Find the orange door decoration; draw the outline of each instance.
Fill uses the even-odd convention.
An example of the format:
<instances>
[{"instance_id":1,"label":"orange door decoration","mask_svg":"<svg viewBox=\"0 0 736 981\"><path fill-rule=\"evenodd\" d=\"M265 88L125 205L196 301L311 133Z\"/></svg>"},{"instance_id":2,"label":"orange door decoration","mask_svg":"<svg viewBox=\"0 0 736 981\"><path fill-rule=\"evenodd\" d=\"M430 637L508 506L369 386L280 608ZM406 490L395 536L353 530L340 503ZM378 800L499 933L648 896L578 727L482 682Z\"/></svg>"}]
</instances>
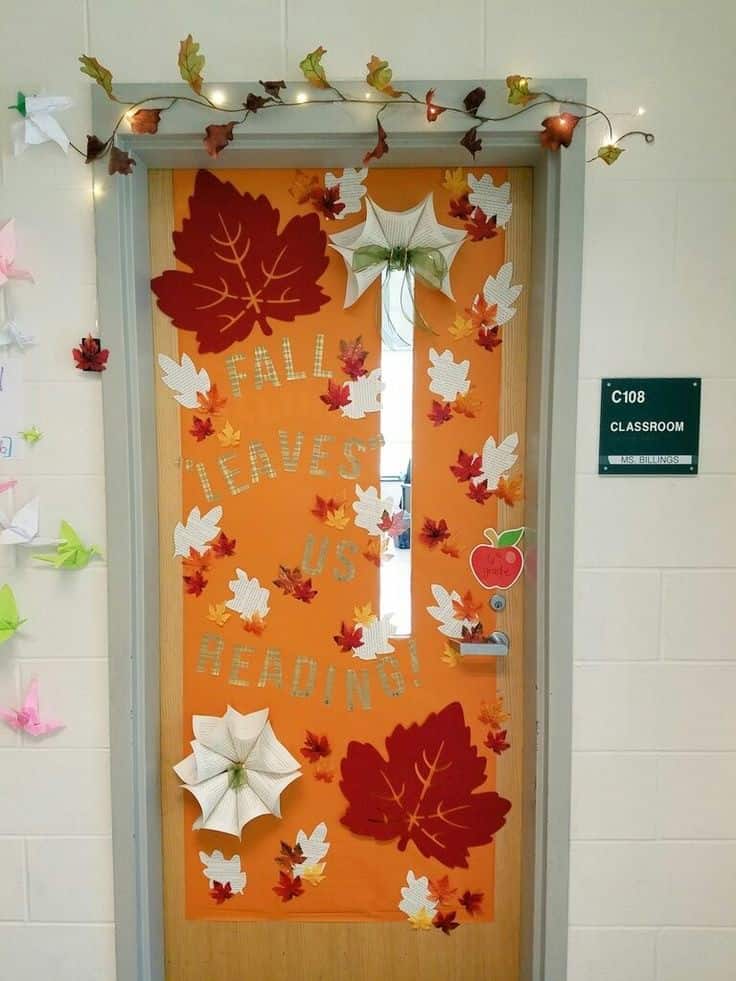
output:
<instances>
[{"instance_id":1,"label":"orange door decoration","mask_svg":"<svg viewBox=\"0 0 736 981\"><path fill-rule=\"evenodd\" d=\"M524 433L500 430L501 354L521 290L504 248L512 208L504 169L175 172L173 264L151 282L158 306L176 328L178 357L159 352L159 372L167 397L179 404L182 512L176 525L162 531L182 580L182 681L180 761L163 775L184 797L185 907L190 920L403 920L411 928L450 934L496 916L495 849L518 802L497 792L497 761L515 745L515 723L497 686L497 659L482 652L497 624L490 600L523 590L524 523L506 519L522 509Z\"/></svg>"}]
</instances>

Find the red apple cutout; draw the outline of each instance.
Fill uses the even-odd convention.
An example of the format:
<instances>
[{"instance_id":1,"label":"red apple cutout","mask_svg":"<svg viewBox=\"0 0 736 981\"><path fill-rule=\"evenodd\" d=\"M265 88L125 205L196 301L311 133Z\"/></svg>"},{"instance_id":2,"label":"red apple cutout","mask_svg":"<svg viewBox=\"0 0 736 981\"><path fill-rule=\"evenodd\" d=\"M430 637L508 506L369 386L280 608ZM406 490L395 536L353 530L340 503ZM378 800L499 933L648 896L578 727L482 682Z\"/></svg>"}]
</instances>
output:
<instances>
[{"instance_id":1,"label":"red apple cutout","mask_svg":"<svg viewBox=\"0 0 736 981\"><path fill-rule=\"evenodd\" d=\"M490 544L477 544L470 553L470 567L479 584L486 589L500 588L507 589L514 585L521 575L524 564L524 555L517 546L523 536L525 529L521 527L498 533L492 528L484 529L484 535Z\"/></svg>"}]
</instances>

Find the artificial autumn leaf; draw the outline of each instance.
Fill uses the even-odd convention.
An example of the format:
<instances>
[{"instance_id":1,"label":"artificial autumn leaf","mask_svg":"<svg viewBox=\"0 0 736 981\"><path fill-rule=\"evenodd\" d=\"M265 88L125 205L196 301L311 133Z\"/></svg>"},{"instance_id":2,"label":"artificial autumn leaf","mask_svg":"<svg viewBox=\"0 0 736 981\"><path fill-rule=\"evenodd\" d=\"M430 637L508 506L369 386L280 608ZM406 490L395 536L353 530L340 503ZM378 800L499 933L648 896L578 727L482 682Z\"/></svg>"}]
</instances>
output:
<instances>
[{"instance_id":1,"label":"artificial autumn leaf","mask_svg":"<svg viewBox=\"0 0 736 981\"><path fill-rule=\"evenodd\" d=\"M448 421L450 421L452 417L451 407L449 403L445 403L438 400L432 400L432 407L427 416L432 422L433 426L437 427Z\"/></svg>"},{"instance_id":2,"label":"artificial autumn leaf","mask_svg":"<svg viewBox=\"0 0 736 981\"><path fill-rule=\"evenodd\" d=\"M273 99L281 100L280 92L287 88L286 84L284 80L273 80L265 81L259 80L259 84L263 87L267 94Z\"/></svg>"},{"instance_id":3,"label":"artificial autumn leaf","mask_svg":"<svg viewBox=\"0 0 736 981\"><path fill-rule=\"evenodd\" d=\"M482 642L485 640L484 629L481 623L477 622L470 627L464 626L462 628L461 638L463 642L469 643Z\"/></svg>"},{"instance_id":4,"label":"artificial autumn leaf","mask_svg":"<svg viewBox=\"0 0 736 981\"><path fill-rule=\"evenodd\" d=\"M497 696L493 701L489 703L482 699L478 719L484 725L488 726L493 730L497 730L501 729L503 722L507 721L510 717L504 708L503 696Z\"/></svg>"},{"instance_id":5,"label":"artificial autumn leaf","mask_svg":"<svg viewBox=\"0 0 736 981\"><path fill-rule=\"evenodd\" d=\"M332 637L342 652L349 652L363 645L363 630L361 625L353 626L348 625L343 621L341 624L340 633Z\"/></svg>"},{"instance_id":6,"label":"artificial autumn leaf","mask_svg":"<svg viewBox=\"0 0 736 981\"><path fill-rule=\"evenodd\" d=\"M460 393L451 404L453 411L458 414L464 415L469 418L475 418L482 405L481 401L472 386L467 393Z\"/></svg>"},{"instance_id":7,"label":"artificial autumn leaf","mask_svg":"<svg viewBox=\"0 0 736 981\"><path fill-rule=\"evenodd\" d=\"M201 91L204 80L201 74L205 64L205 57L199 53L200 44L194 41L191 34L181 41L178 56L178 65L182 79L199 95Z\"/></svg>"},{"instance_id":8,"label":"artificial autumn leaf","mask_svg":"<svg viewBox=\"0 0 736 981\"><path fill-rule=\"evenodd\" d=\"M482 608L482 602L475 602L471 590L467 590L460 601L454 600L452 602L455 618L461 620L466 620L475 621Z\"/></svg>"},{"instance_id":9,"label":"artificial autumn leaf","mask_svg":"<svg viewBox=\"0 0 736 981\"><path fill-rule=\"evenodd\" d=\"M190 575L183 576L183 580L185 585L185 590L187 594L197 597L201 595L208 583L201 571L197 570Z\"/></svg>"},{"instance_id":10,"label":"artificial autumn leaf","mask_svg":"<svg viewBox=\"0 0 736 981\"><path fill-rule=\"evenodd\" d=\"M260 614L256 612L251 617L243 618L243 628L246 632L251 633L256 636L261 636L264 632L266 628L266 622Z\"/></svg>"},{"instance_id":11,"label":"artificial autumn leaf","mask_svg":"<svg viewBox=\"0 0 736 981\"><path fill-rule=\"evenodd\" d=\"M299 581L295 584L291 595L300 602L309 603L318 595L318 591L312 588L312 582L310 577Z\"/></svg>"},{"instance_id":12,"label":"artificial autumn leaf","mask_svg":"<svg viewBox=\"0 0 736 981\"><path fill-rule=\"evenodd\" d=\"M386 138L386 133L380 121L377 118L377 140L374 148L365 154L363 158L363 164L368 165L371 159L379 159L390 150Z\"/></svg>"},{"instance_id":13,"label":"artificial autumn leaf","mask_svg":"<svg viewBox=\"0 0 736 981\"><path fill-rule=\"evenodd\" d=\"M314 770L313 776L316 780L321 782L330 783L334 782L335 771L328 768L318 767Z\"/></svg>"},{"instance_id":14,"label":"artificial autumn leaf","mask_svg":"<svg viewBox=\"0 0 736 981\"><path fill-rule=\"evenodd\" d=\"M190 217L183 222L182 231L173 233L176 260L189 266L192 271L168 270L151 282L161 310L171 317L177 328L195 332L200 353L218 353L247 338L257 325L265 335L273 334L272 319L291 322L299 315L314 313L329 299L322 291L317 281L327 267L326 237L315 214L295 216L278 232L280 214L264 194L256 198L205 170L198 171L193 195L189 199Z\"/></svg>"},{"instance_id":15,"label":"artificial autumn leaf","mask_svg":"<svg viewBox=\"0 0 736 981\"><path fill-rule=\"evenodd\" d=\"M129 119L131 131L137 134L153 134L157 133L160 121L161 114L163 110L158 108L150 109L143 108L135 111Z\"/></svg>"},{"instance_id":16,"label":"artificial autumn leaf","mask_svg":"<svg viewBox=\"0 0 736 981\"><path fill-rule=\"evenodd\" d=\"M199 554L196 550L192 550L189 557L184 558L182 563L183 567L190 571L200 571L204 573L208 571L210 567L211 555L211 551L208 547L205 552Z\"/></svg>"},{"instance_id":17,"label":"artificial autumn leaf","mask_svg":"<svg viewBox=\"0 0 736 981\"><path fill-rule=\"evenodd\" d=\"M219 415L221 410L228 401L227 396L220 397L219 394L217 384L213 383L206 395L201 392L198 396L198 403L203 412L209 415Z\"/></svg>"},{"instance_id":18,"label":"artificial autumn leaf","mask_svg":"<svg viewBox=\"0 0 736 981\"><path fill-rule=\"evenodd\" d=\"M473 328L481 328L495 325L498 312L498 304L488 304L483 295L480 293L475 296L471 307L466 309L466 313L470 316Z\"/></svg>"},{"instance_id":19,"label":"artificial autumn leaf","mask_svg":"<svg viewBox=\"0 0 736 981\"><path fill-rule=\"evenodd\" d=\"M233 140L234 136L233 132L235 121L231 121L224 124L209 124L205 129L205 135L203 138L203 144L209 156L217 158L222 150ZM227 241L223 244L229 244Z\"/></svg>"},{"instance_id":20,"label":"artificial autumn leaf","mask_svg":"<svg viewBox=\"0 0 736 981\"><path fill-rule=\"evenodd\" d=\"M490 498L493 496L493 492L488 491L488 480L484 480L473 484L475 483L470 483L466 496L471 500L482 505Z\"/></svg>"},{"instance_id":21,"label":"artificial autumn leaf","mask_svg":"<svg viewBox=\"0 0 736 981\"><path fill-rule=\"evenodd\" d=\"M474 206L470 203L468 194L466 193L460 197L451 199L449 205L449 213L450 217L457 218L463 220L467 219L473 214Z\"/></svg>"},{"instance_id":22,"label":"artificial autumn leaf","mask_svg":"<svg viewBox=\"0 0 736 981\"><path fill-rule=\"evenodd\" d=\"M224 626L225 624L230 618L232 614L228 612L224 603L219 604L209 604L207 619L211 622L218 626Z\"/></svg>"},{"instance_id":23,"label":"artificial autumn leaf","mask_svg":"<svg viewBox=\"0 0 736 981\"><path fill-rule=\"evenodd\" d=\"M101 348L101 342L99 338L95 338L90 334L86 338L82 338L79 347L71 350L77 369L87 372L102 372L106 370L110 350Z\"/></svg>"},{"instance_id":24,"label":"artificial autumn leaf","mask_svg":"<svg viewBox=\"0 0 736 981\"><path fill-rule=\"evenodd\" d=\"M346 510L346 504L344 503L337 508L328 512L324 522L326 526L339 530L343 530L349 522L350 518Z\"/></svg>"},{"instance_id":25,"label":"artificial autumn leaf","mask_svg":"<svg viewBox=\"0 0 736 981\"><path fill-rule=\"evenodd\" d=\"M484 87L478 86L470 91L464 98L463 103L466 111L474 115L476 114L478 109L486 97L486 93Z\"/></svg>"},{"instance_id":26,"label":"artificial autumn leaf","mask_svg":"<svg viewBox=\"0 0 736 981\"><path fill-rule=\"evenodd\" d=\"M223 428L217 435L219 441L223 447L237 447L240 443L240 430L235 430L230 422L228 420Z\"/></svg>"},{"instance_id":27,"label":"artificial autumn leaf","mask_svg":"<svg viewBox=\"0 0 736 981\"><path fill-rule=\"evenodd\" d=\"M369 602L363 606L355 606L353 620L354 624L361 626L366 626L376 621L377 620L377 616L372 608L372 603Z\"/></svg>"},{"instance_id":28,"label":"artificial autumn leaf","mask_svg":"<svg viewBox=\"0 0 736 981\"><path fill-rule=\"evenodd\" d=\"M330 513L335 511L339 506L339 502L332 498L324 499L319 495L315 495L315 506L311 509L311 513L320 520L324 522Z\"/></svg>"},{"instance_id":29,"label":"artificial autumn leaf","mask_svg":"<svg viewBox=\"0 0 736 981\"><path fill-rule=\"evenodd\" d=\"M463 907L470 916L482 911L481 905L484 897L484 892L473 892L469 890L465 890L458 900L459 905Z\"/></svg>"},{"instance_id":30,"label":"artificial autumn leaf","mask_svg":"<svg viewBox=\"0 0 736 981\"><path fill-rule=\"evenodd\" d=\"M531 101L539 97L541 93L530 91L529 86L530 78L520 75L509 75L506 79L506 83L508 90L507 100L509 104L519 106L525 106Z\"/></svg>"},{"instance_id":31,"label":"artificial autumn leaf","mask_svg":"<svg viewBox=\"0 0 736 981\"><path fill-rule=\"evenodd\" d=\"M219 905L232 898L233 896L231 884L230 882L223 884L218 881L214 881L209 893L209 894L215 901Z\"/></svg>"},{"instance_id":32,"label":"artificial autumn leaf","mask_svg":"<svg viewBox=\"0 0 736 981\"><path fill-rule=\"evenodd\" d=\"M361 334L353 340L340 340L338 358L342 365L343 370L352 380L356 380L368 373L365 367L365 362L369 352L364 348Z\"/></svg>"},{"instance_id":33,"label":"artificial autumn leaf","mask_svg":"<svg viewBox=\"0 0 736 981\"><path fill-rule=\"evenodd\" d=\"M203 419L194 415L191 427L188 432L199 442L214 434L214 429L210 418Z\"/></svg>"},{"instance_id":34,"label":"artificial autumn leaf","mask_svg":"<svg viewBox=\"0 0 736 981\"><path fill-rule=\"evenodd\" d=\"M300 749L300 753L311 763L315 763L331 754L331 748L326 735L319 736L311 731L306 729L304 745Z\"/></svg>"},{"instance_id":35,"label":"artificial autumn leaf","mask_svg":"<svg viewBox=\"0 0 736 981\"><path fill-rule=\"evenodd\" d=\"M243 106L250 112L256 113L265 106L269 104L272 100L266 97L260 96L254 93L249 93Z\"/></svg>"},{"instance_id":36,"label":"artificial autumn leaf","mask_svg":"<svg viewBox=\"0 0 736 981\"><path fill-rule=\"evenodd\" d=\"M300 876L293 877L290 873L283 871L279 873L279 881L278 885L273 887L273 891L280 896L283 902L287 902L302 895L304 891Z\"/></svg>"},{"instance_id":37,"label":"artificial autumn leaf","mask_svg":"<svg viewBox=\"0 0 736 981\"><path fill-rule=\"evenodd\" d=\"M303 60L299 63L299 67L307 81L315 87L325 89L330 88L330 84L327 80L325 70L321 63L322 58L327 51L321 45L316 49L305 56Z\"/></svg>"},{"instance_id":38,"label":"artificial autumn leaf","mask_svg":"<svg viewBox=\"0 0 736 981\"><path fill-rule=\"evenodd\" d=\"M320 400L327 405L329 411L335 411L340 408L345 406L351 404L350 389L347 384L341 384L328 379L327 386L327 393L320 395Z\"/></svg>"},{"instance_id":39,"label":"artificial autumn leaf","mask_svg":"<svg viewBox=\"0 0 736 981\"><path fill-rule=\"evenodd\" d=\"M384 511L380 520L377 525L378 529L393 539L397 538L407 530L409 523L403 511L398 511L392 514L387 511Z\"/></svg>"},{"instance_id":40,"label":"artificial autumn leaf","mask_svg":"<svg viewBox=\"0 0 736 981\"><path fill-rule=\"evenodd\" d=\"M293 595L296 585L303 580L303 574L299 567L290 568L280 564L279 569L279 577L272 583L282 590L285 595Z\"/></svg>"},{"instance_id":41,"label":"artificial autumn leaf","mask_svg":"<svg viewBox=\"0 0 736 981\"><path fill-rule=\"evenodd\" d=\"M475 342L487 351L491 352L503 342L500 336L500 327L498 325L491 327L480 327Z\"/></svg>"},{"instance_id":42,"label":"artificial autumn leaf","mask_svg":"<svg viewBox=\"0 0 736 981\"><path fill-rule=\"evenodd\" d=\"M289 194L295 199L298 204L303 204L310 200L313 189L320 186L318 179L315 175L309 175L301 170L297 170L293 181L289 189Z\"/></svg>"},{"instance_id":43,"label":"artificial autumn leaf","mask_svg":"<svg viewBox=\"0 0 736 981\"><path fill-rule=\"evenodd\" d=\"M441 186L450 193L452 198L459 198L467 195L470 189L465 176L463 168L457 166L457 168L445 170L445 174Z\"/></svg>"},{"instance_id":44,"label":"artificial autumn leaf","mask_svg":"<svg viewBox=\"0 0 736 981\"><path fill-rule=\"evenodd\" d=\"M275 860L276 864L280 866L289 872L297 865L301 864L304 859L304 855L301 845L290 846L288 843L282 840L280 843L280 853Z\"/></svg>"},{"instance_id":45,"label":"artificial autumn leaf","mask_svg":"<svg viewBox=\"0 0 736 981\"><path fill-rule=\"evenodd\" d=\"M460 449L458 453L457 462L455 465L450 465L450 470L459 482L464 482L480 476L482 468L482 461L480 456L476 454L470 454Z\"/></svg>"},{"instance_id":46,"label":"artificial autumn leaf","mask_svg":"<svg viewBox=\"0 0 736 981\"><path fill-rule=\"evenodd\" d=\"M366 77L366 82L372 87L382 94L392 98L396 98L403 94L401 91L395 90L391 84L392 78L392 71L387 61L381 59L374 54L366 66L368 70Z\"/></svg>"},{"instance_id":47,"label":"artificial autumn leaf","mask_svg":"<svg viewBox=\"0 0 736 981\"><path fill-rule=\"evenodd\" d=\"M601 146L597 153L597 157L609 166L616 162L620 156L624 152L624 148L613 145Z\"/></svg>"},{"instance_id":48,"label":"artificial autumn leaf","mask_svg":"<svg viewBox=\"0 0 736 981\"><path fill-rule=\"evenodd\" d=\"M326 863L318 863L312 866L308 866L300 871L300 878L311 885L315 886L321 883L325 879L324 870Z\"/></svg>"},{"instance_id":49,"label":"artificial autumn leaf","mask_svg":"<svg viewBox=\"0 0 736 981\"><path fill-rule=\"evenodd\" d=\"M448 329L448 333L457 341L461 340L473 334L475 329L471 321L465 319L459 315L456 315L454 322Z\"/></svg>"},{"instance_id":50,"label":"artificial autumn leaf","mask_svg":"<svg viewBox=\"0 0 736 981\"><path fill-rule=\"evenodd\" d=\"M459 651L448 642L444 646L441 656L441 660L450 667L456 667L460 658Z\"/></svg>"},{"instance_id":51,"label":"artificial autumn leaf","mask_svg":"<svg viewBox=\"0 0 736 981\"><path fill-rule=\"evenodd\" d=\"M477 134L477 127L471 127L464 135L460 142L460 145L467 149L475 159L477 151L478 153L482 148L482 141Z\"/></svg>"},{"instance_id":52,"label":"artificial autumn leaf","mask_svg":"<svg viewBox=\"0 0 736 981\"><path fill-rule=\"evenodd\" d=\"M117 174L126 175L132 174L132 168L136 165L136 161L125 151L113 145L110 150L108 161L108 174L113 175Z\"/></svg>"},{"instance_id":53,"label":"artificial autumn leaf","mask_svg":"<svg viewBox=\"0 0 736 981\"><path fill-rule=\"evenodd\" d=\"M386 739L386 759L372 743L350 742L341 766L342 779L339 786L349 804L340 822L354 833L381 841L397 840L397 848L404 852L410 840L425 858L438 860L448 868L467 867L470 848L488 844L504 822L511 803L492 791L474 793L486 780L486 762L472 743L460 703L454 702L427 717L423 723L395 727Z\"/></svg>"},{"instance_id":54,"label":"artificial autumn leaf","mask_svg":"<svg viewBox=\"0 0 736 981\"><path fill-rule=\"evenodd\" d=\"M430 548L433 548L450 537L450 533L446 521L443 517L437 521L427 517L424 520L419 536L419 540Z\"/></svg>"},{"instance_id":55,"label":"artificial autumn leaf","mask_svg":"<svg viewBox=\"0 0 736 981\"><path fill-rule=\"evenodd\" d=\"M484 745L493 751L494 755L500 755L510 748L510 743L506 741L507 734L507 730L489 730L484 741Z\"/></svg>"},{"instance_id":56,"label":"artificial autumn leaf","mask_svg":"<svg viewBox=\"0 0 736 981\"><path fill-rule=\"evenodd\" d=\"M106 93L109 99L114 99L112 88L112 73L94 57L86 55L81 55L78 59L81 65L80 72L84 73L94 80Z\"/></svg>"},{"instance_id":57,"label":"artificial autumn leaf","mask_svg":"<svg viewBox=\"0 0 736 981\"><path fill-rule=\"evenodd\" d=\"M211 549L217 559L231 556L235 553L236 543L236 539L229 539L225 533L221 531L218 537L212 543Z\"/></svg>"},{"instance_id":58,"label":"artificial autumn leaf","mask_svg":"<svg viewBox=\"0 0 736 981\"><path fill-rule=\"evenodd\" d=\"M431 928L433 920L433 914L425 906L421 906L416 913L408 915L408 921L413 930L426 930Z\"/></svg>"},{"instance_id":59,"label":"artificial autumn leaf","mask_svg":"<svg viewBox=\"0 0 736 981\"><path fill-rule=\"evenodd\" d=\"M372 537L362 554L362 556L375 565L379 566L384 562L389 561L393 556L388 553L388 544L389 540L387 536Z\"/></svg>"},{"instance_id":60,"label":"artificial autumn leaf","mask_svg":"<svg viewBox=\"0 0 736 981\"><path fill-rule=\"evenodd\" d=\"M581 117L564 111L559 115L547 117L542 121L542 130L539 135L541 145L549 150L556 151L562 146L569 147L572 141L574 131Z\"/></svg>"},{"instance_id":61,"label":"artificial autumn leaf","mask_svg":"<svg viewBox=\"0 0 736 981\"><path fill-rule=\"evenodd\" d=\"M486 239L490 239L498 235L496 216L487 217L480 208L475 208L470 219L464 226L471 241L480 241Z\"/></svg>"},{"instance_id":62,"label":"artificial autumn leaf","mask_svg":"<svg viewBox=\"0 0 736 981\"><path fill-rule=\"evenodd\" d=\"M85 163L88 164L99 158L107 150L108 142L102 142L95 134L87 134L87 143L85 159Z\"/></svg>"},{"instance_id":63,"label":"artificial autumn leaf","mask_svg":"<svg viewBox=\"0 0 736 981\"><path fill-rule=\"evenodd\" d=\"M444 554L454 558L460 558L460 549L453 541L447 540L441 544L440 551Z\"/></svg>"},{"instance_id":64,"label":"artificial autumn leaf","mask_svg":"<svg viewBox=\"0 0 736 981\"><path fill-rule=\"evenodd\" d=\"M442 113L446 111L445 108L435 105L433 102L435 91L434 89L430 89L425 93L426 115L427 122L434 122Z\"/></svg>"},{"instance_id":65,"label":"artificial autumn leaf","mask_svg":"<svg viewBox=\"0 0 736 981\"><path fill-rule=\"evenodd\" d=\"M494 492L497 497L506 504L513 507L522 497L522 477L507 478L502 475Z\"/></svg>"},{"instance_id":66,"label":"artificial autumn leaf","mask_svg":"<svg viewBox=\"0 0 736 981\"><path fill-rule=\"evenodd\" d=\"M340 196L340 186L337 184L331 188L326 188L318 184L312 190L310 194L310 200L315 210L322 214L326 219L330 220L335 219L340 212L345 209L345 203L339 200Z\"/></svg>"},{"instance_id":67,"label":"artificial autumn leaf","mask_svg":"<svg viewBox=\"0 0 736 981\"><path fill-rule=\"evenodd\" d=\"M428 894L432 900L436 901L439 906L451 906L453 898L457 892L457 888L451 888L449 880L449 875L445 874L444 876L429 880Z\"/></svg>"}]
</instances>

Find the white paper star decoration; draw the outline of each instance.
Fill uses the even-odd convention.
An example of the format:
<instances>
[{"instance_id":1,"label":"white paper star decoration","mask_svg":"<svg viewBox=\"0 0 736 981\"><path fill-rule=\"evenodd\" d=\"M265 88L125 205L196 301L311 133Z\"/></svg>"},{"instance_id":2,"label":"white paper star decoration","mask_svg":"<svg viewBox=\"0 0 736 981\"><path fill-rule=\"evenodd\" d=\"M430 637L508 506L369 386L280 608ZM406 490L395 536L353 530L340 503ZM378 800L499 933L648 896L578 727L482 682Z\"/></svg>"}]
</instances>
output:
<instances>
[{"instance_id":1,"label":"white paper star decoration","mask_svg":"<svg viewBox=\"0 0 736 981\"><path fill-rule=\"evenodd\" d=\"M243 827L250 821L267 813L281 818L280 795L290 784L301 776L301 765L278 740L268 720L269 710L265 709L243 715L229 706L222 717L194 716L192 722L195 738L191 743L193 753L173 767L186 789L196 798L202 812L193 825L193 829L218 831L240 837Z\"/></svg>"}]
</instances>

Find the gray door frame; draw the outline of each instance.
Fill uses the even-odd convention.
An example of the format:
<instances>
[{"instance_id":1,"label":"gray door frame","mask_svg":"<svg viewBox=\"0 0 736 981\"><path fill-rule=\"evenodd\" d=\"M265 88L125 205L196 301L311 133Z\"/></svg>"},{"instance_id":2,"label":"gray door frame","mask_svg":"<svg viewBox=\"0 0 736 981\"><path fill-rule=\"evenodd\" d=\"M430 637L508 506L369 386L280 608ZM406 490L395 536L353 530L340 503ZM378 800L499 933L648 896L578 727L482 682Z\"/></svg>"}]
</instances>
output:
<instances>
[{"instance_id":1,"label":"gray door frame","mask_svg":"<svg viewBox=\"0 0 736 981\"><path fill-rule=\"evenodd\" d=\"M95 209L99 320L105 345L111 349L110 369L102 376L107 494L112 799L117 981L162 981L164 974L159 745L157 468L155 439L154 352L152 347L147 173L150 168L327 167L355 166L365 148L373 144L375 107L366 107L313 106L252 116L219 160L211 160L202 149L202 130L209 120L200 109L183 103L165 117L156 137L120 132L118 143L138 161L132 177L108 177L103 165L95 165ZM530 305L527 482L528 526L536 529L536 579L527 578L526 666L528 691L525 771L528 776L523 836L522 976L527 981L566 981L572 678L572 611L576 417L584 199L585 138L581 131L571 147L552 154L539 148L539 113L531 111L500 127L483 127L485 145L474 164L534 167L533 268ZM378 166L468 166L470 158L457 143L468 121L446 115L429 129L420 112L393 106L383 115L391 150ZM93 90L93 131L105 138L121 108ZM542 90L557 92L571 100L585 101L585 80L534 80ZM116 85L118 98L133 103L156 89L186 95L185 85L148 86ZM457 104L476 81L442 82L441 99ZM487 82L489 111L504 112L504 83ZM230 104L242 102L256 84L224 84ZM402 85L422 98L430 83L417 81ZM342 91L364 91L358 83L343 83Z\"/></svg>"}]
</instances>

